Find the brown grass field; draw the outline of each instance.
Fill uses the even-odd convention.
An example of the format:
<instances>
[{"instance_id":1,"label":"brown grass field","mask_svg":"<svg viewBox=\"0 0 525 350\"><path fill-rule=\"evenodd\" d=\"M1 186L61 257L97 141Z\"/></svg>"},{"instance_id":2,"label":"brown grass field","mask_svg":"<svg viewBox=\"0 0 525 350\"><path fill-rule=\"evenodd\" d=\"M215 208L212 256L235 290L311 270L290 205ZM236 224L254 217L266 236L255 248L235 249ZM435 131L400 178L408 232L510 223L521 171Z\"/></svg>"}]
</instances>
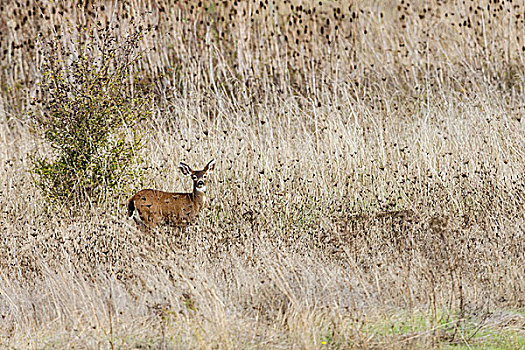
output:
<instances>
[{"instance_id":1,"label":"brown grass field","mask_svg":"<svg viewBox=\"0 0 525 350\"><path fill-rule=\"evenodd\" d=\"M0 349L525 349L525 3L521 1L411 1L267 1L179 1L157 0L100 1L0 1ZM50 204L35 185L30 170L33 156L52 152L31 119L39 107L30 103L40 92L43 37L75 51L80 42L97 43L105 30L124 37L139 26L149 29L139 44L142 55L129 82L135 89L153 93L152 116L139 125L145 144L133 166L145 173L128 190L109 196L105 204L83 203L81 214ZM169 227L142 233L126 215L127 198L144 187L173 191L190 191L190 181L178 171L179 160L199 169L214 157L218 161L208 184L208 201L197 222L184 231Z\"/></svg>"}]
</instances>

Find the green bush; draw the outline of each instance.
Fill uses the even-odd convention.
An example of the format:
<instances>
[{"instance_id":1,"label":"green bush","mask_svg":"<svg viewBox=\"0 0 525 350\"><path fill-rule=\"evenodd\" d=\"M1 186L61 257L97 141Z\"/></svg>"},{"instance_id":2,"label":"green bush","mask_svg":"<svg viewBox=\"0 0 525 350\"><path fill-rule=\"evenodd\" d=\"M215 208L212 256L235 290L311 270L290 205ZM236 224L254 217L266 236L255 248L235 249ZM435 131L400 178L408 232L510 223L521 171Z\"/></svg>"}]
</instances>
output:
<instances>
[{"instance_id":1,"label":"green bush","mask_svg":"<svg viewBox=\"0 0 525 350\"><path fill-rule=\"evenodd\" d=\"M137 167L132 166L142 144L136 125L150 115L152 98L150 93L138 91L133 83L133 69L141 55L135 50L141 36L138 32L119 41L115 36L107 33L98 37L92 32L86 34L85 44L77 43L67 48L53 40L43 44L45 61L42 66L41 96L37 101L38 113L35 117L36 125L52 148L51 157L34 158L32 169L36 183L51 201L70 204L101 203L112 193L124 190L131 180L139 175Z\"/></svg>"}]
</instances>

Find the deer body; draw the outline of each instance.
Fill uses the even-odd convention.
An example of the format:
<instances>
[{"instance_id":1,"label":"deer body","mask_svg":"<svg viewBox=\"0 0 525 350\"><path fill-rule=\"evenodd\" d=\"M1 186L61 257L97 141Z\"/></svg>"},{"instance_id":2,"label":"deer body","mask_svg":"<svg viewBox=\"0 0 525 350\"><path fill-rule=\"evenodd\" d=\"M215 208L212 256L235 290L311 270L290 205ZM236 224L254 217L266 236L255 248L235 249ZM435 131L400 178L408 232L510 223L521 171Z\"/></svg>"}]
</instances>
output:
<instances>
[{"instance_id":1,"label":"deer body","mask_svg":"<svg viewBox=\"0 0 525 350\"><path fill-rule=\"evenodd\" d=\"M184 175L191 176L193 181L193 192L189 193L175 193L149 189L145 189L138 192L128 201L128 216L133 218L136 223L148 227L153 227L159 224L166 224L171 226L184 227L192 223L202 209L206 201L206 174L214 169L215 161L211 160L202 171L194 171L184 163L180 163L179 167Z\"/></svg>"}]
</instances>

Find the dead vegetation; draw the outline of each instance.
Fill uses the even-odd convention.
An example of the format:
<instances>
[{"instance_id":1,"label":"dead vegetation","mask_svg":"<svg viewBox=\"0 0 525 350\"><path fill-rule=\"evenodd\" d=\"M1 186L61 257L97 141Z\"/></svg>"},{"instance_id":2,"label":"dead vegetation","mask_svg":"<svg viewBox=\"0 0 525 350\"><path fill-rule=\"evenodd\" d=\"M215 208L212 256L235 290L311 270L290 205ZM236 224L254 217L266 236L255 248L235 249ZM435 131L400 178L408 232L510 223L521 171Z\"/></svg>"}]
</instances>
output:
<instances>
[{"instance_id":1,"label":"dead vegetation","mask_svg":"<svg viewBox=\"0 0 525 350\"><path fill-rule=\"evenodd\" d=\"M446 3L439 1L362 2L229 1L27 2L14 1L0 4L0 318L0 348L389 348L396 349L466 345L518 348L524 344L522 311L525 306L524 161L524 7L521 3L496 1ZM141 126L145 135L144 162L132 164L145 172L146 180L137 179L135 191L145 186L178 192L189 186L177 170L179 161L203 165L210 157L217 157L216 169L208 187L208 201L197 223L183 232L168 228L142 234L125 215L129 190L100 207L87 205L82 215L70 215L67 208L49 208L28 172L31 153L44 154L49 151L28 116L38 109L29 102L39 95L39 65L43 53L36 37L55 38L66 47L96 42L106 30L123 34L141 24L145 29L141 59L131 83L137 93L144 91L155 93L154 115Z\"/></svg>"}]
</instances>

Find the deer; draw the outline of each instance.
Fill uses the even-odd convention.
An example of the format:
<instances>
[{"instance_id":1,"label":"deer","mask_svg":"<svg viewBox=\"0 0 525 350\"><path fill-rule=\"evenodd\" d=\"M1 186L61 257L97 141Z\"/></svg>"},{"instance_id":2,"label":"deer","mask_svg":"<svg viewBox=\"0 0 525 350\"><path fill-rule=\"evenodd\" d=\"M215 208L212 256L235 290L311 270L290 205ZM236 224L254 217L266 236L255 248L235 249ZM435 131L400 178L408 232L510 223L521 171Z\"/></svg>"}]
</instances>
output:
<instances>
[{"instance_id":1,"label":"deer","mask_svg":"<svg viewBox=\"0 0 525 350\"><path fill-rule=\"evenodd\" d=\"M206 202L206 177L208 173L213 171L215 166L215 160L211 160L202 170L198 171L193 170L186 164L180 161L179 168L183 175L190 176L193 182L193 192L189 193L176 193L150 189L142 189L129 199L128 204L128 217L132 217L139 227L153 228L161 224L183 228L193 223Z\"/></svg>"}]
</instances>

